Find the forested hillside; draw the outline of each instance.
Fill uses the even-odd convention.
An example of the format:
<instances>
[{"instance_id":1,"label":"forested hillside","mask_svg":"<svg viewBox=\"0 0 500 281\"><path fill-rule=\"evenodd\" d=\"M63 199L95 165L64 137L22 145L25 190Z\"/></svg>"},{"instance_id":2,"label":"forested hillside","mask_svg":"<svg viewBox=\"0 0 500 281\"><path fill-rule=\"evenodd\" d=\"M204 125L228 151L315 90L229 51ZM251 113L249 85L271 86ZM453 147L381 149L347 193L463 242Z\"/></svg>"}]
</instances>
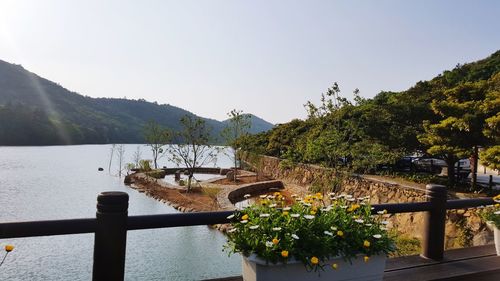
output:
<instances>
[{"instance_id":1,"label":"forested hillside","mask_svg":"<svg viewBox=\"0 0 500 281\"><path fill-rule=\"evenodd\" d=\"M401 156L419 152L441 157L451 163L462 157L468 157L474 154L474 149L480 147L489 149L484 152L483 159L493 166L500 161L500 112L500 50L487 58L473 63L456 66L453 70L447 71L429 81L420 81L408 90L400 92L382 92L371 99L364 99L356 94L353 102L343 98L338 85L334 84L322 97L322 103L318 105L308 102L305 107L309 114L307 120L295 120L279 125L267 132L241 139L241 145L247 150L287 159L296 162L321 164L325 166L339 168L347 167L359 171L370 170L383 163L392 163Z\"/></svg>"},{"instance_id":2,"label":"forested hillside","mask_svg":"<svg viewBox=\"0 0 500 281\"><path fill-rule=\"evenodd\" d=\"M118 143L143 143L143 127L149 121L154 121L169 129L176 131L180 129L179 121L182 116L194 114L180 108L166 104L162 105L141 100L118 99L112 98L91 98L68 90L55 83L43 78L26 70L21 66L8 63L0 60L0 145L40 145L63 144ZM252 115L250 133L257 133L270 129L273 125ZM212 119L204 119L212 131L214 140L220 141L219 134L226 124Z\"/></svg>"}]
</instances>

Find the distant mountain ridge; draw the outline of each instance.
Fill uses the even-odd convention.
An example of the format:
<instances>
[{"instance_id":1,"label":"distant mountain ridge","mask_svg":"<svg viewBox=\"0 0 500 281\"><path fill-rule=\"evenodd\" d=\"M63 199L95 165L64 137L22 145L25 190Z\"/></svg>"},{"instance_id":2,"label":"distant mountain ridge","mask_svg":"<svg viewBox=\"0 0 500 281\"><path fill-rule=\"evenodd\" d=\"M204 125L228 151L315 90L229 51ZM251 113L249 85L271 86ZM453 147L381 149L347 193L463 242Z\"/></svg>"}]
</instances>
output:
<instances>
[{"instance_id":1,"label":"distant mountain ridge","mask_svg":"<svg viewBox=\"0 0 500 281\"><path fill-rule=\"evenodd\" d=\"M174 131L181 130L180 118L185 115L197 116L186 110L167 104L159 104L146 101L142 99L135 100L112 98L93 98L69 91L58 84L30 72L19 65L11 64L0 60L0 145L38 145L71 144L116 143L143 143L143 125L152 120ZM274 125L252 114L250 133L258 133L271 129ZM219 134L227 124L228 120L218 121L213 119L203 118L211 128L214 139L220 142Z\"/></svg>"}]
</instances>

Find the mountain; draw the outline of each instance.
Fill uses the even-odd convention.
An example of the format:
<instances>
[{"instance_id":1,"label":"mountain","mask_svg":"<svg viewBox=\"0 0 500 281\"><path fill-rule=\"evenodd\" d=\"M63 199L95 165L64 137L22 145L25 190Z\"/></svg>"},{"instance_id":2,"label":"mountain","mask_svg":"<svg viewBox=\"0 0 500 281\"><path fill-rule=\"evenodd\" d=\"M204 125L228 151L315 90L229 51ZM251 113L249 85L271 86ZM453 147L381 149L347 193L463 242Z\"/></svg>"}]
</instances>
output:
<instances>
[{"instance_id":1,"label":"mountain","mask_svg":"<svg viewBox=\"0 0 500 281\"><path fill-rule=\"evenodd\" d=\"M181 130L180 118L185 115L197 116L190 112L172 105L152 103L142 99L136 100L109 98L93 98L70 91L55 83L28 71L19 65L11 64L0 60L0 145L38 145L71 144L124 143L143 143L143 127L147 122L152 120L174 131ZM252 115L252 125L249 133L258 133L273 128L272 124ZM226 125L227 121L222 122L212 119L203 118L212 130L214 139L218 139L220 133Z\"/></svg>"},{"instance_id":2,"label":"mountain","mask_svg":"<svg viewBox=\"0 0 500 281\"><path fill-rule=\"evenodd\" d=\"M250 124L249 133L254 134L267 131L274 127L274 125L252 114L248 114L249 116ZM225 125L223 126L225 126L229 124L231 119L227 119L221 122Z\"/></svg>"}]
</instances>

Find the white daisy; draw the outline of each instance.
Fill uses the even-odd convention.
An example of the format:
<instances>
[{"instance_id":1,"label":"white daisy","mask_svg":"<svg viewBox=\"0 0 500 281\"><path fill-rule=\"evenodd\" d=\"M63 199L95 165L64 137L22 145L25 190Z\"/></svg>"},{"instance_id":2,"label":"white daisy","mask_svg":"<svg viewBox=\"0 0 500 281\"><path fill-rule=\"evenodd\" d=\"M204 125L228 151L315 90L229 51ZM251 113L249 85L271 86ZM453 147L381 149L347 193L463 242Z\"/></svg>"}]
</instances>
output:
<instances>
[{"instance_id":1,"label":"white daisy","mask_svg":"<svg viewBox=\"0 0 500 281\"><path fill-rule=\"evenodd\" d=\"M364 223L364 220L360 219L357 219L354 221L360 224Z\"/></svg>"},{"instance_id":2,"label":"white daisy","mask_svg":"<svg viewBox=\"0 0 500 281\"><path fill-rule=\"evenodd\" d=\"M227 219L231 219L235 217L234 216L236 215L232 214L228 216L227 215Z\"/></svg>"},{"instance_id":3,"label":"white daisy","mask_svg":"<svg viewBox=\"0 0 500 281\"><path fill-rule=\"evenodd\" d=\"M270 241L266 241L265 245L267 246L265 247L273 247L273 243Z\"/></svg>"},{"instance_id":4,"label":"white daisy","mask_svg":"<svg viewBox=\"0 0 500 281\"><path fill-rule=\"evenodd\" d=\"M324 231L324 234L329 236L333 236L333 233L328 231Z\"/></svg>"},{"instance_id":5,"label":"white daisy","mask_svg":"<svg viewBox=\"0 0 500 281\"><path fill-rule=\"evenodd\" d=\"M232 228L234 229L231 229L226 232L231 233L238 231L238 229L236 228Z\"/></svg>"},{"instance_id":6,"label":"white daisy","mask_svg":"<svg viewBox=\"0 0 500 281\"><path fill-rule=\"evenodd\" d=\"M299 214L291 214L290 216L293 218L297 218L301 215Z\"/></svg>"},{"instance_id":7,"label":"white daisy","mask_svg":"<svg viewBox=\"0 0 500 281\"><path fill-rule=\"evenodd\" d=\"M275 227L271 229L274 231L279 231L283 228L279 227Z\"/></svg>"},{"instance_id":8,"label":"white daisy","mask_svg":"<svg viewBox=\"0 0 500 281\"><path fill-rule=\"evenodd\" d=\"M244 224L248 222L248 220L244 220L240 221L240 222Z\"/></svg>"},{"instance_id":9,"label":"white daisy","mask_svg":"<svg viewBox=\"0 0 500 281\"><path fill-rule=\"evenodd\" d=\"M291 207L285 207L284 206L283 211L287 211L291 210Z\"/></svg>"},{"instance_id":10,"label":"white daisy","mask_svg":"<svg viewBox=\"0 0 500 281\"><path fill-rule=\"evenodd\" d=\"M311 220L315 218L315 216L311 215L304 215L304 218Z\"/></svg>"},{"instance_id":11,"label":"white daisy","mask_svg":"<svg viewBox=\"0 0 500 281\"><path fill-rule=\"evenodd\" d=\"M274 208L278 205L276 204L273 204L269 205L269 207Z\"/></svg>"},{"instance_id":12,"label":"white daisy","mask_svg":"<svg viewBox=\"0 0 500 281\"><path fill-rule=\"evenodd\" d=\"M292 234L291 237L296 240L299 240L299 236L295 235L297 234Z\"/></svg>"},{"instance_id":13,"label":"white daisy","mask_svg":"<svg viewBox=\"0 0 500 281\"><path fill-rule=\"evenodd\" d=\"M255 230L255 229L259 228L259 225L252 225L254 226L250 226L249 229Z\"/></svg>"},{"instance_id":14,"label":"white daisy","mask_svg":"<svg viewBox=\"0 0 500 281\"><path fill-rule=\"evenodd\" d=\"M264 213L265 214L260 214L261 219L262 218L266 218L270 216L270 214Z\"/></svg>"},{"instance_id":15,"label":"white daisy","mask_svg":"<svg viewBox=\"0 0 500 281\"><path fill-rule=\"evenodd\" d=\"M376 234L372 236L375 237L373 238L379 239L383 236L379 234Z\"/></svg>"}]
</instances>

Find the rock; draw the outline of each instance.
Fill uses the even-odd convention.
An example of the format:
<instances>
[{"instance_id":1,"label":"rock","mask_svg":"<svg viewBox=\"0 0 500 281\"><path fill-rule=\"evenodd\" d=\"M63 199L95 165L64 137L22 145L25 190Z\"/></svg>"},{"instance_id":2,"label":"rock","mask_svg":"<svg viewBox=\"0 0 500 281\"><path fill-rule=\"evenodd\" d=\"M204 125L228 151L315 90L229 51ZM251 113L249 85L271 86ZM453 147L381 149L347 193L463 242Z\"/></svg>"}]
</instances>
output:
<instances>
[{"instance_id":1,"label":"rock","mask_svg":"<svg viewBox=\"0 0 500 281\"><path fill-rule=\"evenodd\" d=\"M124 181L125 184L132 184L134 182L131 176L130 175L126 175L128 176L125 176Z\"/></svg>"},{"instance_id":2,"label":"rock","mask_svg":"<svg viewBox=\"0 0 500 281\"><path fill-rule=\"evenodd\" d=\"M234 181L235 177L234 171L228 171L226 174L226 178L232 181Z\"/></svg>"},{"instance_id":3,"label":"rock","mask_svg":"<svg viewBox=\"0 0 500 281\"><path fill-rule=\"evenodd\" d=\"M481 232L480 232L473 237L473 246L478 246L485 245L493 243L493 235L489 232L485 230Z\"/></svg>"}]
</instances>

